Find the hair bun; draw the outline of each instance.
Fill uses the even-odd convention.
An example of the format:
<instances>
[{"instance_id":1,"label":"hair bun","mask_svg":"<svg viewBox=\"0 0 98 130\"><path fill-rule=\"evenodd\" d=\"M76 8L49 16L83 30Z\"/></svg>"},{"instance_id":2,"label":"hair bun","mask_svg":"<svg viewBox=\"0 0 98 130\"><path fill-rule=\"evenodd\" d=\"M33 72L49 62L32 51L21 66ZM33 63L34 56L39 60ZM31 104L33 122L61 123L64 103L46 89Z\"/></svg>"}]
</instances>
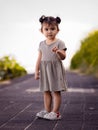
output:
<instances>
[{"instance_id":1,"label":"hair bun","mask_svg":"<svg viewBox=\"0 0 98 130\"><path fill-rule=\"evenodd\" d=\"M39 22L43 23L43 22L45 19L45 15L42 15L39 20Z\"/></svg>"},{"instance_id":2,"label":"hair bun","mask_svg":"<svg viewBox=\"0 0 98 130\"><path fill-rule=\"evenodd\" d=\"M61 21L60 17L56 17L56 20L59 25Z\"/></svg>"}]
</instances>

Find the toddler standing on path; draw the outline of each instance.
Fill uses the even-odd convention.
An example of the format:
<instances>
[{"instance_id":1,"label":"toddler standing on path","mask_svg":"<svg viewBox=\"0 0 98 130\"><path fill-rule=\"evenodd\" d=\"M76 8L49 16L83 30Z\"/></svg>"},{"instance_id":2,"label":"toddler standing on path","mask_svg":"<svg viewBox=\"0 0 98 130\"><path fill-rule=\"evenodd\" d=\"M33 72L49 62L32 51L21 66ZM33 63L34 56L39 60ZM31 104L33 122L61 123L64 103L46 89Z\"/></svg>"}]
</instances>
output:
<instances>
[{"instance_id":1,"label":"toddler standing on path","mask_svg":"<svg viewBox=\"0 0 98 130\"><path fill-rule=\"evenodd\" d=\"M47 17L43 15L39 20L41 24L41 30L42 34L47 38L45 40L40 42L39 48L39 52L36 64L35 73L35 78L36 80L39 79L39 83L40 91L42 91L44 95L44 110L37 113L36 116L42 118L52 120L62 119L59 111L61 103L61 91L66 91L67 86L66 85L65 74L65 70L63 66L62 61L63 60L66 58L66 48L64 42L56 37L59 31L59 25L61 21L62 20L58 17L55 18L51 16L47 16ZM53 101L53 106L52 104Z\"/></svg>"}]
</instances>

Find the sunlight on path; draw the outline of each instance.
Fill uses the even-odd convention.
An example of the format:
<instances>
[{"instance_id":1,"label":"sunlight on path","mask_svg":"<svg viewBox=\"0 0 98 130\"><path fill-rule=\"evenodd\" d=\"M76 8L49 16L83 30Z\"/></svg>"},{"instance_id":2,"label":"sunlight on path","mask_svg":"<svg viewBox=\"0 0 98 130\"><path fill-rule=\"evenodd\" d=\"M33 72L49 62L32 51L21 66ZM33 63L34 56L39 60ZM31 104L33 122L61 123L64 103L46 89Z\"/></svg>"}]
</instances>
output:
<instances>
[{"instance_id":1,"label":"sunlight on path","mask_svg":"<svg viewBox=\"0 0 98 130\"><path fill-rule=\"evenodd\" d=\"M72 92L76 93L74 92L85 93L95 93L95 89L91 88L89 89L77 88L70 88L66 91L68 92ZM32 88L34 89L30 88L32 89L26 89L26 92L29 93L33 93L40 92L39 88Z\"/></svg>"},{"instance_id":2,"label":"sunlight on path","mask_svg":"<svg viewBox=\"0 0 98 130\"><path fill-rule=\"evenodd\" d=\"M87 93L94 93L96 91L93 89L89 89L77 88L70 88L69 87L68 92L74 92Z\"/></svg>"},{"instance_id":3,"label":"sunlight on path","mask_svg":"<svg viewBox=\"0 0 98 130\"><path fill-rule=\"evenodd\" d=\"M27 89L26 92L29 93L40 92L39 88L35 88L31 89Z\"/></svg>"}]
</instances>

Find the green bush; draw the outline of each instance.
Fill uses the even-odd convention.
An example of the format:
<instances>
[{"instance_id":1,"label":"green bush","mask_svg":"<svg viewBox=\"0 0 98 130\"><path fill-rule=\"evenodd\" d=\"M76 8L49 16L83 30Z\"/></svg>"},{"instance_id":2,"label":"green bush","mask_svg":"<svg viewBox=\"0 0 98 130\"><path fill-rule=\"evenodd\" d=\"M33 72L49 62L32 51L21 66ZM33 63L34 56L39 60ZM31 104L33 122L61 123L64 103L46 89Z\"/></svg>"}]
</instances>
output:
<instances>
[{"instance_id":1,"label":"green bush","mask_svg":"<svg viewBox=\"0 0 98 130\"><path fill-rule=\"evenodd\" d=\"M0 58L0 80L12 79L13 78L25 75L26 73L27 75L27 71L24 69L26 68L24 68L17 63L15 59L8 56L3 56L5 57Z\"/></svg>"},{"instance_id":2,"label":"green bush","mask_svg":"<svg viewBox=\"0 0 98 130\"><path fill-rule=\"evenodd\" d=\"M98 73L98 30L91 32L85 39L81 41L80 51L79 49L77 53L76 51L76 53L72 58L70 68L73 69L78 69L82 72L89 73L87 74L91 73L97 75Z\"/></svg>"}]
</instances>

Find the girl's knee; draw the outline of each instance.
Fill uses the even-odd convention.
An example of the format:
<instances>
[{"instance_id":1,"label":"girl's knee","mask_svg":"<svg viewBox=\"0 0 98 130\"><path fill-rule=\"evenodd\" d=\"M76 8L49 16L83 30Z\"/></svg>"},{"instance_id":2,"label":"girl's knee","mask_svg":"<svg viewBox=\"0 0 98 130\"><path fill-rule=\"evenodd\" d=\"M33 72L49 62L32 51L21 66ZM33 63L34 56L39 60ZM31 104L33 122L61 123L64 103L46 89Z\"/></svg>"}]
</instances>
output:
<instances>
[{"instance_id":1,"label":"girl's knee","mask_svg":"<svg viewBox=\"0 0 98 130\"><path fill-rule=\"evenodd\" d=\"M59 95L62 93L59 91L55 91L52 93Z\"/></svg>"},{"instance_id":2,"label":"girl's knee","mask_svg":"<svg viewBox=\"0 0 98 130\"><path fill-rule=\"evenodd\" d=\"M53 96L55 97L58 96L56 97L61 97L61 92L59 91L55 91L54 93L53 91Z\"/></svg>"},{"instance_id":3,"label":"girl's knee","mask_svg":"<svg viewBox=\"0 0 98 130\"><path fill-rule=\"evenodd\" d=\"M44 95L51 95L51 92L50 91L46 91L45 90Z\"/></svg>"}]
</instances>

